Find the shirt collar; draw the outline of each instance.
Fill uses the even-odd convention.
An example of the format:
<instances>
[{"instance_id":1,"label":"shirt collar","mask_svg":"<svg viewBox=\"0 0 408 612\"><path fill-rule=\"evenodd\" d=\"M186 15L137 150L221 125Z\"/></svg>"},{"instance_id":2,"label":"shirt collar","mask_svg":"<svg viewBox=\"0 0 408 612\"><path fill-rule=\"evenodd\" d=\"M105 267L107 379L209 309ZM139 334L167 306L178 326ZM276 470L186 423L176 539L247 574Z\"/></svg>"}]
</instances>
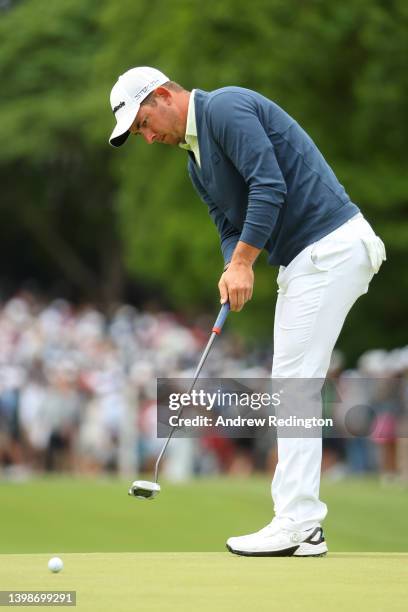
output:
<instances>
[{"instance_id":1,"label":"shirt collar","mask_svg":"<svg viewBox=\"0 0 408 612\"><path fill-rule=\"evenodd\" d=\"M194 97L195 95L195 88L191 92L189 100L188 110L186 124L185 143L180 143L179 146L184 149L191 150L189 141L191 137L196 139L197 135L197 131L195 111Z\"/></svg>"},{"instance_id":2,"label":"shirt collar","mask_svg":"<svg viewBox=\"0 0 408 612\"><path fill-rule=\"evenodd\" d=\"M195 98L195 88L191 92L189 102L187 118L186 127L186 137L191 136L197 137L197 131L195 111L194 96Z\"/></svg>"}]
</instances>

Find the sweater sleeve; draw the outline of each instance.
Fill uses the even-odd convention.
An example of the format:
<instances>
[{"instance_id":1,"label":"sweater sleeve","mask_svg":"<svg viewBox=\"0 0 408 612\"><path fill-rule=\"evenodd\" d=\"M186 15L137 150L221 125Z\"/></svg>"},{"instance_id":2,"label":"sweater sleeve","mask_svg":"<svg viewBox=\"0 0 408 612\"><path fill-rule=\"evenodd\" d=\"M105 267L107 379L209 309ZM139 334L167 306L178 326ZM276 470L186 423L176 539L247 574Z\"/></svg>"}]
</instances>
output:
<instances>
[{"instance_id":1,"label":"sweater sleeve","mask_svg":"<svg viewBox=\"0 0 408 612\"><path fill-rule=\"evenodd\" d=\"M240 233L237 229L233 227L224 214L212 201L198 177L193 164L189 159L188 168L189 175L195 189L202 200L208 207L210 215L217 228L221 242L221 248L225 264L229 263L236 245L240 237Z\"/></svg>"},{"instance_id":2,"label":"sweater sleeve","mask_svg":"<svg viewBox=\"0 0 408 612\"><path fill-rule=\"evenodd\" d=\"M270 237L277 221L280 209L284 203L287 191L286 184L277 161L274 148L258 116L256 107L253 101L243 94L232 92L223 92L214 97L209 104L209 126L215 139L241 175L248 186L248 206L240 240L257 248L263 248Z\"/></svg>"}]
</instances>

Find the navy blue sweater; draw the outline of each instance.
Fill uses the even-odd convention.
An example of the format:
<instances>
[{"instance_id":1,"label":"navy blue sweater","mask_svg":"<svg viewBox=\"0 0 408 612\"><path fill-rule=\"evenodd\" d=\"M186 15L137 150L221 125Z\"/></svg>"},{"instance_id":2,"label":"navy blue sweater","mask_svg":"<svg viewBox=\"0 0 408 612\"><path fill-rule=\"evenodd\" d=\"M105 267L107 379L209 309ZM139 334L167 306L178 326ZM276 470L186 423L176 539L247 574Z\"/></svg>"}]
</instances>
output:
<instances>
[{"instance_id":1,"label":"navy blue sweater","mask_svg":"<svg viewBox=\"0 0 408 612\"><path fill-rule=\"evenodd\" d=\"M209 93L199 90L195 92L195 108L201 168L195 163L193 153L189 154L188 170L194 186L207 206L220 234L222 252L226 263L230 260L238 239L260 249L265 248L269 254L268 260L271 265L287 265L305 247L331 232L359 212L312 140L294 119L273 102L254 91L237 87L226 87Z\"/></svg>"}]
</instances>

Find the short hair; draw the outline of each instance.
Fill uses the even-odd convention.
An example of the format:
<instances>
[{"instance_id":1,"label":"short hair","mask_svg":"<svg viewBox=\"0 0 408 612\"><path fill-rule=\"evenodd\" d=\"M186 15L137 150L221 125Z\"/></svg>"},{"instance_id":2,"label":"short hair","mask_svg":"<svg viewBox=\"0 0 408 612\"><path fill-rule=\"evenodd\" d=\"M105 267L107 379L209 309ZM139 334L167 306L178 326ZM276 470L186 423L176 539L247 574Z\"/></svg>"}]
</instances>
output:
<instances>
[{"instance_id":1,"label":"short hair","mask_svg":"<svg viewBox=\"0 0 408 612\"><path fill-rule=\"evenodd\" d=\"M173 81L168 81L160 85L172 91L180 92L181 91L185 91L183 87L177 83ZM142 106L147 104L150 105L155 105L156 103L156 93L157 92L153 91L139 104Z\"/></svg>"}]
</instances>

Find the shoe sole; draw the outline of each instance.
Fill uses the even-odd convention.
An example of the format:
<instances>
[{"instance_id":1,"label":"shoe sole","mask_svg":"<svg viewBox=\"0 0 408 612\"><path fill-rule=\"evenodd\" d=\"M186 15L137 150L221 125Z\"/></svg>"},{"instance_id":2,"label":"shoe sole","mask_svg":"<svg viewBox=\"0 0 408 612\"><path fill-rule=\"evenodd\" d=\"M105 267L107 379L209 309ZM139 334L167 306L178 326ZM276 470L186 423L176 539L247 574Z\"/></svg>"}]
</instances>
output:
<instances>
[{"instance_id":1,"label":"shoe sole","mask_svg":"<svg viewBox=\"0 0 408 612\"><path fill-rule=\"evenodd\" d=\"M299 557L325 557L328 551L327 546L324 541L317 545L312 545L304 543L286 549L274 551L260 551L254 552L234 550L227 543L226 546L227 550L232 553L237 555L251 557L290 557L294 556Z\"/></svg>"},{"instance_id":2,"label":"shoe sole","mask_svg":"<svg viewBox=\"0 0 408 612\"><path fill-rule=\"evenodd\" d=\"M294 556L304 557L308 556L312 556L321 557L327 555L328 549L325 541L318 544L311 544L306 542L302 542L294 554Z\"/></svg>"}]
</instances>

